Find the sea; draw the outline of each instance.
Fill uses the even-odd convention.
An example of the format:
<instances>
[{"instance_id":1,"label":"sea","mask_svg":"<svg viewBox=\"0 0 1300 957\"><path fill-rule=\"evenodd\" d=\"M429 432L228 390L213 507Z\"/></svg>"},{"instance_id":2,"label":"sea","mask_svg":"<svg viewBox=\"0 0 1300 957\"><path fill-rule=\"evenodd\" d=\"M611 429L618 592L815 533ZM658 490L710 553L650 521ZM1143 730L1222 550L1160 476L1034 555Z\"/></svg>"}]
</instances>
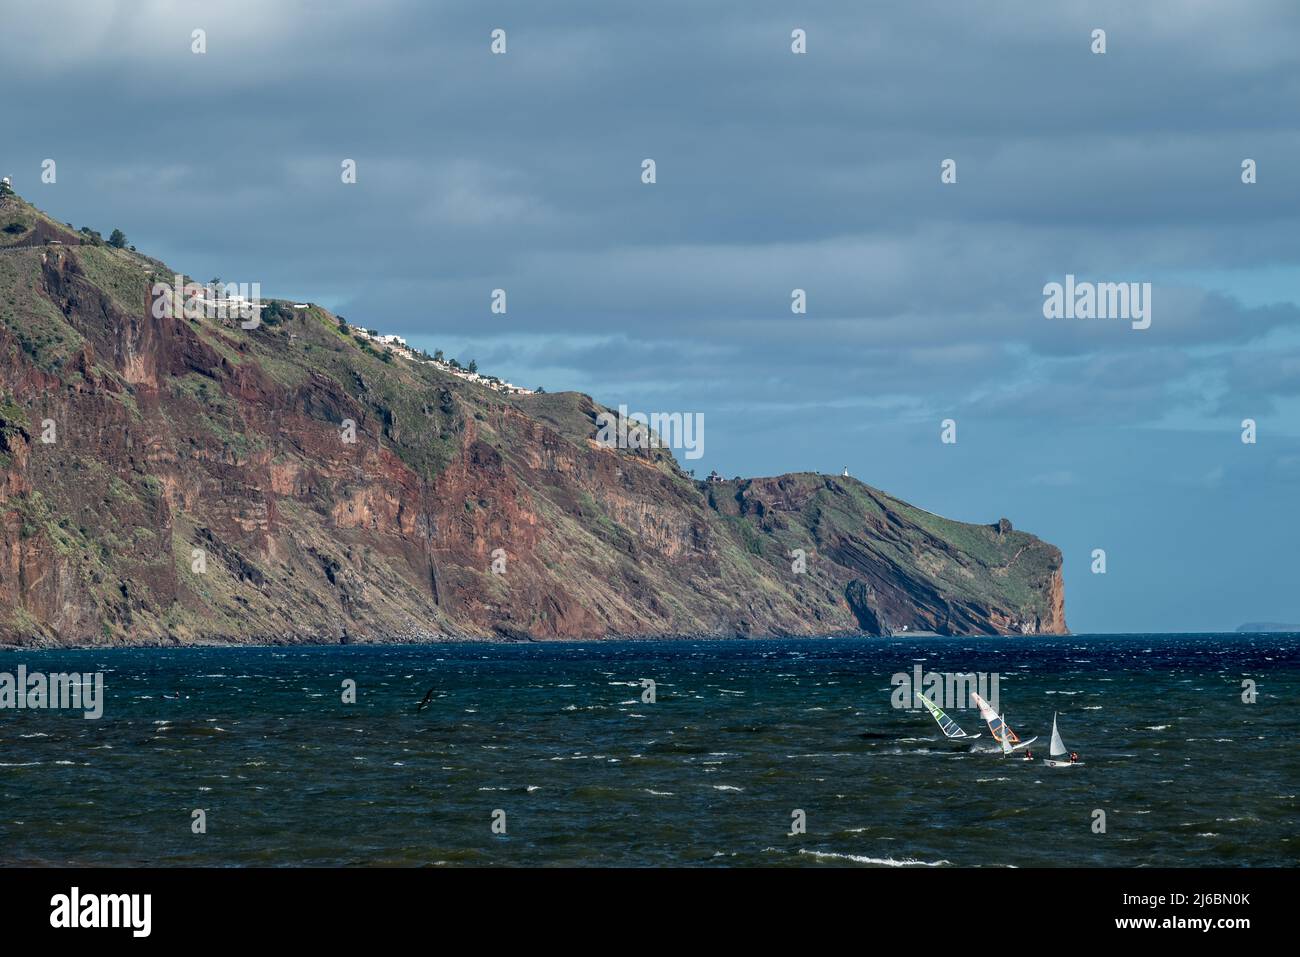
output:
<instances>
[{"instance_id":1,"label":"sea","mask_svg":"<svg viewBox=\"0 0 1300 957\"><path fill-rule=\"evenodd\" d=\"M103 712L97 720L72 710L0 709L0 865L322 866L1087 867L1295 866L1300 857L1300 635L1134 635L1105 636L691 641L0 651L0 672L103 674ZM954 707L949 715L976 740L947 740L926 711L897 706L918 665L924 673L981 673L997 677L998 708L1027 747L1005 757L974 707ZM1083 763L1063 769L1044 765L1054 714L1065 744Z\"/></svg>"}]
</instances>

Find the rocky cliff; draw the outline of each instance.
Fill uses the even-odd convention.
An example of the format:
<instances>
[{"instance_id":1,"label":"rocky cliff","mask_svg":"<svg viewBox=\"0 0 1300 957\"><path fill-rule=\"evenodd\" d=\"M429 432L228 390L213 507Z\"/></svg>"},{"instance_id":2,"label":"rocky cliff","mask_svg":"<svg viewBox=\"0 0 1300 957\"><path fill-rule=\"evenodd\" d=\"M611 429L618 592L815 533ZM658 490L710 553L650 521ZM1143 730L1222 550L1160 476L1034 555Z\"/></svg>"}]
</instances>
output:
<instances>
[{"instance_id":1,"label":"rocky cliff","mask_svg":"<svg viewBox=\"0 0 1300 957\"><path fill-rule=\"evenodd\" d=\"M852 479L805 473L725 482L695 482L665 451L610 449L597 442L599 405L580 393L507 395L458 378L432 364L383 353L321 308L274 303L255 330L227 320L155 317L149 289L173 274L161 263L65 229L13 195L0 199L0 642L11 644L374 641L461 637L754 636L898 633L1064 633L1060 550L1003 522L974 526L935 516Z\"/></svg>"}]
</instances>

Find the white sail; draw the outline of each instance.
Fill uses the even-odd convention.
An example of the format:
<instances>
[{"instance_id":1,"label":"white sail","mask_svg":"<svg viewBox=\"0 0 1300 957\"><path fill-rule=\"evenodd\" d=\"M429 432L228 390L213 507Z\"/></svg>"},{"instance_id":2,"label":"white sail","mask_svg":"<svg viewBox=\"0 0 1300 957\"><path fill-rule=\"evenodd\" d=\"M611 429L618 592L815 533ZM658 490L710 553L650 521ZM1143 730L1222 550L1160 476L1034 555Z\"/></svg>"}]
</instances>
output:
<instances>
[{"instance_id":1,"label":"white sail","mask_svg":"<svg viewBox=\"0 0 1300 957\"><path fill-rule=\"evenodd\" d=\"M991 723L998 717L987 701L980 696L977 692L971 691L970 695L977 705L980 711L982 718L987 722Z\"/></svg>"},{"instance_id":2,"label":"white sail","mask_svg":"<svg viewBox=\"0 0 1300 957\"><path fill-rule=\"evenodd\" d=\"M1003 735L1000 739L1001 747L1004 754L1011 754L1013 750L1011 745L1009 735ZM1005 728L1005 722L1003 718L1003 725Z\"/></svg>"},{"instance_id":3,"label":"white sail","mask_svg":"<svg viewBox=\"0 0 1300 957\"><path fill-rule=\"evenodd\" d=\"M1067 750L1059 733L1057 726L1057 720L1056 713L1054 713L1050 750L1051 757L1059 757L1067 754Z\"/></svg>"}]
</instances>

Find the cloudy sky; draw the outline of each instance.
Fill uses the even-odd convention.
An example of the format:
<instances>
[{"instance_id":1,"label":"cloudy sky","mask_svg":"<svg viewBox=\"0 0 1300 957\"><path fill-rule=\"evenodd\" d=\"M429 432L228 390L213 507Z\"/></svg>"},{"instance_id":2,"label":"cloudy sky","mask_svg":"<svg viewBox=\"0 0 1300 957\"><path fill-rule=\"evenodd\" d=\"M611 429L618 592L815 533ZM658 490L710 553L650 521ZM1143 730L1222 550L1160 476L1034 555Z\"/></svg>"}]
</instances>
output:
<instances>
[{"instance_id":1,"label":"cloudy sky","mask_svg":"<svg viewBox=\"0 0 1300 957\"><path fill-rule=\"evenodd\" d=\"M319 301L356 323L398 334L526 386L580 390L632 410L703 412L706 456L685 465L730 476L842 470L931 510L970 522L1007 518L1064 549L1068 622L1074 631L1220 631L1250 620L1300 621L1297 544L1300 539L1300 113L1300 10L1292 2L771 2L767 0L508 2L87 2L65 16L43 1L9 0L0 31L0 169L26 198L75 226L125 230L132 244L197 277L261 283L264 294ZM1151 328L1120 321L1043 318L1043 285L1071 274L1096 282L1151 282ZM507 290L507 315L489 312L492 289ZM807 315L791 313L792 289L807 290ZM1258 422L1257 444L1240 441L1244 418ZM957 421L957 443L940 442L942 420ZM806 30L807 54L791 53L793 29ZM57 183L40 183L44 159L57 161ZM1090 572L1095 548L1106 550L1107 574ZM506 30L506 54L492 54L490 33ZM191 53L193 30L206 30L207 53ZM957 183L941 183L943 160L956 160ZM341 182L343 160L356 160L357 183ZM655 159L657 183L642 183L643 159ZM1245 158L1257 163L1257 183L1241 182ZM1106 30L1106 53L1093 54L1093 29Z\"/></svg>"}]
</instances>

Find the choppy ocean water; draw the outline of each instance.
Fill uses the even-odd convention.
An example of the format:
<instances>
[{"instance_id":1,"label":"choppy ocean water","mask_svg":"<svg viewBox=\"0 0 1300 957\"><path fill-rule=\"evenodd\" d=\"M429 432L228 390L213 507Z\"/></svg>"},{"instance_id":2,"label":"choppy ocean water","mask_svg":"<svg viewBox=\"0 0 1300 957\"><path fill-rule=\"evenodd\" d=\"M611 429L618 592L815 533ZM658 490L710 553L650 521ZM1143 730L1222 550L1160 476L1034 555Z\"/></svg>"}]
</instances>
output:
<instances>
[{"instance_id":1,"label":"choppy ocean water","mask_svg":"<svg viewBox=\"0 0 1300 957\"><path fill-rule=\"evenodd\" d=\"M0 670L105 672L105 715L96 721L68 712L0 710L0 864L325 865L1133 866L1296 865L1300 860L1300 635L1136 635L1035 638L821 640L86 651L0 653ZM926 713L892 708L890 676L919 664L928 672L997 672L1001 710L1039 758L1045 756L1053 713L1084 767L1057 770L984 751L994 743L974 710L952 712L965 729L985 732L974 746L946 741ZM1257 682L1257 703L1242 703L1242 680ZM794 810L805 813L807 833L790 835ZM191 832L195 809L205 812L207 833ZM341 701L347 679L357 682L356 704ZM493 812L505 811L505 834L492 833ZM647 677L657 685L654 704L641 700ZM1095 810L1105 811L1106 833L1094 833Z\"/></svg>"}]
</instances>

